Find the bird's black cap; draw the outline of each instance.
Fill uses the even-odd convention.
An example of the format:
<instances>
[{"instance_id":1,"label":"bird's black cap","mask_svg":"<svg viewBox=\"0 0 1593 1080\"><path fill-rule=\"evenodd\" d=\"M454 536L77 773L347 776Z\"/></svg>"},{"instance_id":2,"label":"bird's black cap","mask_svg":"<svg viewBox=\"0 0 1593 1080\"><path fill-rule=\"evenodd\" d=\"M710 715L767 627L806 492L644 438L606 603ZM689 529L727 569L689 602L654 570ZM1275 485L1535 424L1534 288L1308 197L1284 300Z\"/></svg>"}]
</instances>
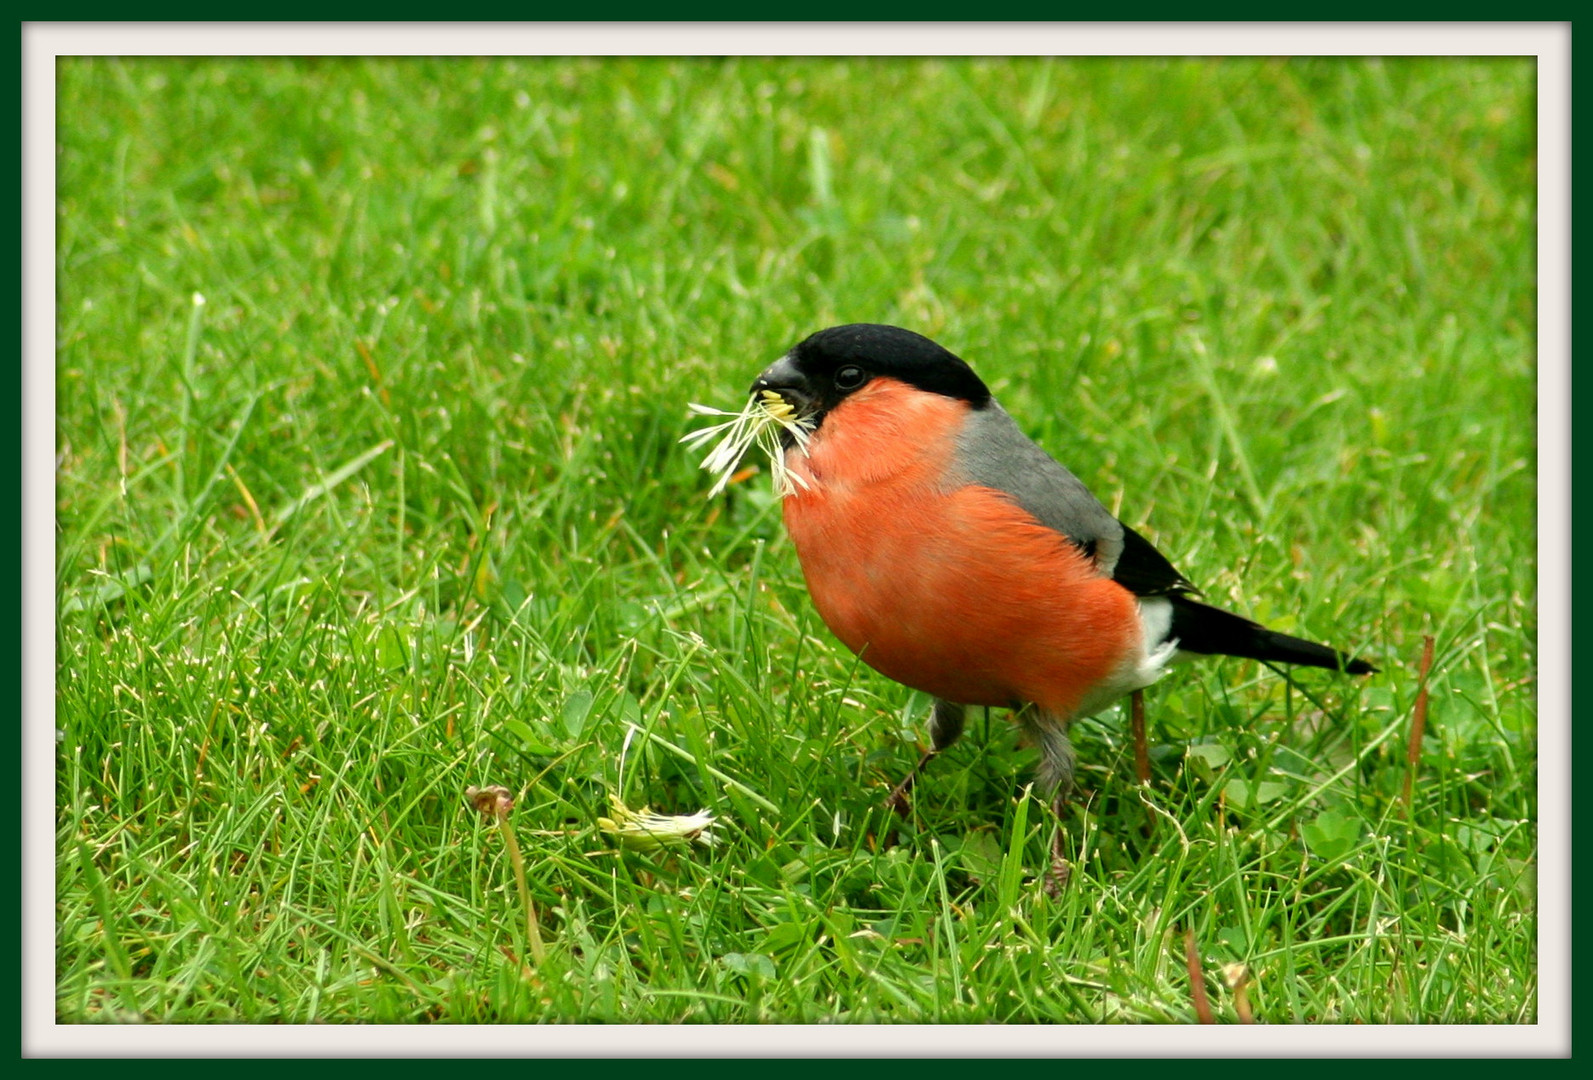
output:
<instances>
[{"instance_id":1,"label":"bird's black cap","mask_svg":"<svg viewBox=\"0 0 1593 1080\"><path fill-rule=\"evenodd\" d=\"M869 374L895 378L920 389L964 400L978 407L987 403L991 396L987 387L965 361L933 341L910 330L883 324L857 323L832 327L812 334L792 349L790 356L799 368L813 376L830 376L844 365L857 365Z\"/></svg>"},{"instance_id":2,"label":"bird's black cap","mask_svg":"<svg viewBox=\"0 0 1593 1080\"><path fill-rule=\"evenodd\" d=\"M967 401L976 408L982 408L992 399L987 387L963 360L931 340L909 330L888 325L859 323L832 327L810 335L762 373L750 389L754 394L767 389L778 390L805 415L820 423L828 410L875 377L892 378L925 391Z\"/></svg>"}]
</instances>

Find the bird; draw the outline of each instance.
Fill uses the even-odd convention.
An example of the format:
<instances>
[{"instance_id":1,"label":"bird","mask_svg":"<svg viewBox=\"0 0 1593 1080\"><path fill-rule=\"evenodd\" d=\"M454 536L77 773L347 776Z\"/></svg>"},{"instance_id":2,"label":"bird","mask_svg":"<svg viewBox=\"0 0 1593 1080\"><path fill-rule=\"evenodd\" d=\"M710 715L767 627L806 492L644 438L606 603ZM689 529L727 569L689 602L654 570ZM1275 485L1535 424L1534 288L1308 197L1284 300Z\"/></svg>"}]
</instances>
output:
<instances>
[{"instance_id":1,"label":"bird","mask_svg":"<svg viewBox=\"0 0 1593 1080\"><path fill-rule=\"evenodd\" d=\"M1199 590L1141 534L1115 517L1075 475L1026 435L967 362L928 338L899 326L859 323L826 328L806 337L760 373L751 385L751 401L779 420L776 473L784 476L781 511L813 604L828 629L870 668L931 698L930 748L891 797L897 808L921 767L960 738L969 707L1006 707L1040 752L1035 787L1060 811L1074 783L1075 762L1068 726L1152 685L1175 659L1219 654L1366 675L1377 668L1334 648L1277 632L1199 599Z\"/></svg>"}]
</instances>

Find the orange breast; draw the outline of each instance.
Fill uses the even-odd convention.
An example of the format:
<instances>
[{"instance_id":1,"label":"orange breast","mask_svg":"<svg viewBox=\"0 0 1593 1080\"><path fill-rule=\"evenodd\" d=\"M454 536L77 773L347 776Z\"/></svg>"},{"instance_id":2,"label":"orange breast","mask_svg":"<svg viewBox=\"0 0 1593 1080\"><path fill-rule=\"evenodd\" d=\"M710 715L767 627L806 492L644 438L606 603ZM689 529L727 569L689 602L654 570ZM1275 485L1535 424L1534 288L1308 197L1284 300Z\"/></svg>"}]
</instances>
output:
<instances>
[{"instance_id":1,"label":"orange breast","mask_svg":"<svg viewBox=\"0 0 1593 1080\"><path fill-rule=\"evenodd\" d=\"M816 608L830 629L869 665L897 682L948 700L973 705L1008 706L1022 701L1070 714L1091 686L1109 678L1139 641L1139 622L1132 594L1099 574L1082 552L995 490L974 486L942 490L967 403L910 389L894 380L877 379L832 411L810 442L809 454L791 453L787 463L811 485L784 500L784 516Z\"/></svg>"}]
</instances>

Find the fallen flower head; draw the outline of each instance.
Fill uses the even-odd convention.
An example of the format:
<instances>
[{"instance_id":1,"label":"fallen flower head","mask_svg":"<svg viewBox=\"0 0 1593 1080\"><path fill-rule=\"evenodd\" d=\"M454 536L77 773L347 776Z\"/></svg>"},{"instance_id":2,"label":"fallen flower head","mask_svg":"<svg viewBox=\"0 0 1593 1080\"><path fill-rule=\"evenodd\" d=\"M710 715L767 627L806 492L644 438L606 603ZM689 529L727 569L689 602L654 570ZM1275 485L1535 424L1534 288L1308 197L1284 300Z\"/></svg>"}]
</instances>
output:
<instances>
[{"instance_id":1,"label":"fallen flower head","mask_svg":"<svg viewBox=\"0 0 1593 1080\"><path fill-rule=\"evenodd\" d=\"M706 809L695 814L670 816L657 814L645 806L638 810L629 809L617 796L610 795L613 818L603 817L597 818L600 828L616 837L623 847L642 851L655 850L673 844L697 842L709 847L716 841L710 829L715 819Z\"/></svg>"}]
</instances>

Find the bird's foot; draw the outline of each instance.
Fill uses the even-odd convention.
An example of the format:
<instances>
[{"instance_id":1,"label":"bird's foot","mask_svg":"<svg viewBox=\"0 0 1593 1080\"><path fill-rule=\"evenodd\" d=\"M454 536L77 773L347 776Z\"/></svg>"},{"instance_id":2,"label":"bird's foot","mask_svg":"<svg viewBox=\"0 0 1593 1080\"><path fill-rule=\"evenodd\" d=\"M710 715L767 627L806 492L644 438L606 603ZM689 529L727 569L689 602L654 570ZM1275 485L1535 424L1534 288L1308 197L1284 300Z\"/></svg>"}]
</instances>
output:
<instances>
[{"instance_id":1,"label":"bird's foot","mask_svg":"<svg viewBox=\"0 0 1593 1080\"><path fill-rule=\"evenodd\" d=\"M909 776L896 786L885 801L884 806L887 810L893 811L900 817L904 819L909 816L911 807L909 796L917 770L914 774Z\"/></svg>"},{"instance_id":2,"label":"bird's foot","mask_svg":"<svg viewBox=\"0 0 1593 1080\"><path fill-rule=\"evenodd\" d=\"M1045 876L1045 890L1048 897L1053 900L1060 900L1070 881L1071 873L1070 864L1063 858L1058 856L1053 858L1052 862Z\"/></svg>"},{"instance_id":3,"label":"bird's foot","mask_svg":"<svg viewBox=\"0 0 1593 1080\"><path fill-rule=\"evenodd\" d=\"M1044 887L1049 899L1058 900L1068 885L1071 877L1071 867L1064 854L1060 827L1052 840L1052 859L1044 880Z\"/></svg>"}]
</instances>

